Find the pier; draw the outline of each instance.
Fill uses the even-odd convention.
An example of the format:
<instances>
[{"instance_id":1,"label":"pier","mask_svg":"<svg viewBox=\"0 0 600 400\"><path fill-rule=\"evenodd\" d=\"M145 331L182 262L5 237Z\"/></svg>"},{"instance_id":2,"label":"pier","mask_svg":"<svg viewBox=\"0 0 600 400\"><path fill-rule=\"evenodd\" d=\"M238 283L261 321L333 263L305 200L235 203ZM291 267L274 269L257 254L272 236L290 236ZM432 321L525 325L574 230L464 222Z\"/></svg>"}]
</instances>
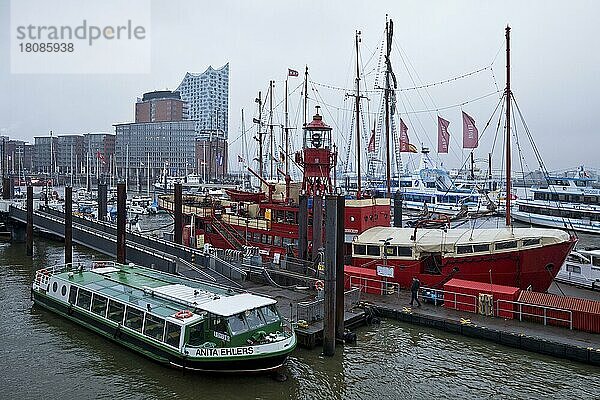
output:
<instances>
[{"instance_id":1,"label":"pier","mask_svg":"<svg viewBox=\"0 0 600 400\"><path fill-rule=\"evenodd\" d=\"M281 313L297 324L298 344L306 348L314 348L323 343L325 308L325 298L322 293L313 289L318 278L299 272L298 260L289 259L279 264L263 263L258 256L249 251L212 249L208 252L132 232L126 232L127 261L152 266L162 271L178 274L227 286L240 287L249 291L270 296L279 301ZM344 292L344 323L347 330L384 318L394 319L404 323L436 329L454 334L475 338L523 350L593 365L600 366L600 336L594 334L524 321L485 316L446 308L438 305L424 303L422 307L409 307L410 293L397 289L385 294L365 293L367 287L355 286ZM114 224L72 216L72 241L110 256L115 257L117 229ZM33 225L36 230L60 239L64 238L65 217L63 213L49 209L39 210L33 212ZM11 205L6 215L15 229L25 229L27 221L27 209Z\"/></svg>"}]
</instances>

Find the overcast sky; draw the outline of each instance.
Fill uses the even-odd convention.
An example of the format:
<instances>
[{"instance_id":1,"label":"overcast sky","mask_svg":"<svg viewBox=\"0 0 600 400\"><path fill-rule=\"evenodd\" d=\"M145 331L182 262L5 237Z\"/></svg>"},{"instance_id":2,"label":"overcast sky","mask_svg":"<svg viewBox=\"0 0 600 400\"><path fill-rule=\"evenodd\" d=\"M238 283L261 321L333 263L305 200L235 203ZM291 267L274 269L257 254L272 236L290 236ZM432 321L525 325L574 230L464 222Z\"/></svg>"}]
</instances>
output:
<instances>
[{"instance_id":1,"label":"overcast sky","mask_svg":"<svg viewBox=\"0 0 600 400\"><path fill-rule=\"evenodd\" d=\"M278 81L275 98L282 99L282 83L289 67L301 72L308 64L312 81L339 87L352 87L354 31L362 31L361 56L367 73L375 67L387 13L395 22L393 64L401 88L441 81L491 65L499 88L504 87L504 29L507 23L512 27L512 88L521 110L549 169L554 170L581 165L599 169L600 136L594 124L600 105L598 93L600 86L600 2L594 1L354 1L205 1L151 0L151 72L147 74L10 74L9 50L10 2L2 0L0 4L0 24L3 28L0 40L0 133L14 138L28 140L52 130L58 134L113 130L113 123L133 121L134 102L142 93L157 89L175 89L186 72L202 72L210 65L216 68L230 62L230 134L232 153L239 152L240 110L244 107L248 122L256 110L254 100L259 90L265 91L271 78ZM400 111L438 108L443 110L405 116L412 142L433 143L437 130L435 119L436 113L451 121L451 154L442 159L449 166L456 166L463 153L459 148L462 128L459 107L443 109L495 91L494 76L487 70L470 78L404 95ZM342 110L351 106L343 91L317 87L329 107L323 112L328 123L338 130L348 130L351 114ZM481 131L498 101L497 95L464 105L462 109L474 117ZM489 152L495 130L494 126L478 150L482 155ZM300 95L298 90L290 97L295 121ZM372 111L378 108L379 97L372 93L369 105ZM290 81L291 88L301 83L301 76ZM529 160L531 170L538 166L535 160ZM375 51L373 60L366 62Z\"/></svg>"}]
</instances>

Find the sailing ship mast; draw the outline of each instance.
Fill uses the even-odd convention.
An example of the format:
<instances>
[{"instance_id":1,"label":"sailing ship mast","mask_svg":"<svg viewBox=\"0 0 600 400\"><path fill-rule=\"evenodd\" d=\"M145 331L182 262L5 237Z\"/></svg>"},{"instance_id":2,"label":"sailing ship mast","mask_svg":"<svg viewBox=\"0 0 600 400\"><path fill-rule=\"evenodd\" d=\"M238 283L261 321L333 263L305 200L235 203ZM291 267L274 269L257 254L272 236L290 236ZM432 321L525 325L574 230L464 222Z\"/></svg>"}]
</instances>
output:
<instances>
[{"instance_id":1,"label":"sailing ship mast","mask_svg":"<svg viewBox=\"0 0 600 400\"><path fill-rule=\"evenodd\" d=\"M385 63L386 61L385 86L384 92L385 98L385 121L386 163L386 179L387 197L391 199L391 171L390 148L390 106L389 102L390 92L390 86L391 64L390 59L393 30L393 24L391 19L386 22L386 32L387 46Z\"/></svg>"},{"instance_id":2,"label":"sailing ship mast","mask_svg":"<svg viewBox=\"0 0 600 400\"><path fill-rule=\"evenodd\" d=\"M269 83L269 121L270 143L270 179L273 179L274 175L274 149L273 116L273 91L274 81L271 80Z\"/></svg>"},{"instance_id":3,"label":"sailing ship mast","mask_svg":"<svg viewBox=\"0 0 600 400\"><path fill-rule=\"evenodd\" d=\"M355 43L356 51L356 82L355 105L356 119L355 123L356 127L356 143L357 165L357 191L356 195L357 199L361 199L361 194L362 190L361 185L361 158L360 135L360 123L359 125L360 117L360 83L359 60L359 47L358 45L360 40L359 36L361 31L356 31Z\"/></svg>"},{"instance_id":4,"label":"sailing ship mast","mask_svg":"<svg viewBox=\"0 0 600 400\"><path fill-rule=\"evenodd\" d=\"M505 211L506 219L506 225L511 226L511 216L510 212L511 198L511 163L510 120L511 98L512 94L510 88L510 28L508 25L506 28L506 87L505 91L506 101L506 213Z\"/></svg>"},{"instance_id":5,"label":"sailing ship mast","mask_svg":"<svg viewBox=\"0 0 600 400\"><path fill-rule=\"evenodd\" d=\"M307 115L308 109L307 111L308 101L308 95L307 91L308 83L308 66L306 65L305 69L304 90L304 114L303 127L306 126L307 122Z\"/></svg>"},{"instance_id":6,"label":"sailing ship mast","mask_svg":"<svg viewBox=\"0 0 600 400\"><path fill-rule=\"evenodd\" d=\"M257 100L255 100L258 104L258 119L254 121L258 124L258 137L257 139L259 148L258 161L259 166L258 171L259 176L263 178L263 149L262 134L263 136L262 127L262 95L260 91L259 91Z\"/></svg>"}]
</instances>

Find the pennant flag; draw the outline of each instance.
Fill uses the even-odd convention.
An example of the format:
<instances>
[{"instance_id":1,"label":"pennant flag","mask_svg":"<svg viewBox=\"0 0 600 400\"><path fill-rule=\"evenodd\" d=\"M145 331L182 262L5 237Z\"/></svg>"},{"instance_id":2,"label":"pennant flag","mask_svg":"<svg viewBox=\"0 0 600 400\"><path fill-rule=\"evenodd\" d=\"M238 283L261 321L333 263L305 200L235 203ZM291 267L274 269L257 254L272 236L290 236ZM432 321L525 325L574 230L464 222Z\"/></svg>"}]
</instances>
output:
<instances>
[{"instance_id":1,"label":"pennant flag","mask_svg":"<svg viewBox=\"0 0 600 400\"><path fill-rule=\"evenodd\" d=\"M103 154L98 151L97 152L97 157L103 165L106 164L105 158Z\"/></svg>"},{"instance_id":2,"label":"pennant flag","mask_svg":"<svg viewBox=\"0 0 600 400\"><path fill-rule=\"evenodd\" d=\"M298 71L291 69L288 68L288 76L291 77L298 77L299 74Z\"/></svg>"},{"instance_id":3,"label":"pennant flag","mask_svg":"<svg viewBox=\"0 0 600 400\"><path fill-rule=\"evenodd\" d=\"M415 153L419 152L418 151L417 147L412 144L409 144L408 147L408 152Z\"/></svg>"},{"instance_id":4,"label":"pennant flag","mask_svg":"<svg viewBox=\"0 0 600 400\"><path fill-rule=\"evenodd\" d=\"M410 145L408 136L407 131L408 133L408 128L405 124L401 118L400 120L400 152L410 152Z\"/></svg>"},{"instance_id":5,"label":"pennant flag","mask_svg":"<svg viewBox=\"0 0 600 400\"><path fill-rule=\"evenodd\" d=\"M475 125L474 119L463 111L462 113L463 121L463 148L468 149L466 148L472 149L478 147L478 131Z\"/></svg>"},{"instance_id":6,"label":"pennant flag","mask_svg":"<svg viewBox=\"0 0 600 400\"><path fill-rule=\"evenodd\" d=\"M448 147L450 136L448 131L448 127L450 122L438 116L438 153L448 153Z\"/></svg>"},{"instance_id":7,"label":"pennant flag","mask_svg":"<svg viewBox=\"0 0 600 400\"><path fill-rule=\"evenodd\" d=\"M372 132L369 142L368 147L368 152L375 152L375 132L374 130L370 131Z\"/></svg>"}]
</instances>

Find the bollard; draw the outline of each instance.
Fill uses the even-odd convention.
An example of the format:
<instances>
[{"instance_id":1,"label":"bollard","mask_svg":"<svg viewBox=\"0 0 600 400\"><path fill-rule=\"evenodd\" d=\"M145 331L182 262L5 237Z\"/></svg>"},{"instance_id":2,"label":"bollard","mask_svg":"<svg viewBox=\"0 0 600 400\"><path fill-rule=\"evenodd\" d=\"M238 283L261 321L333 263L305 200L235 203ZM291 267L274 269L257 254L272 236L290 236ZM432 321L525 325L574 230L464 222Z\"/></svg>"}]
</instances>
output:
<instances>
[{"instance_id":1,"label":"bollard","mask_svg":"<svg viewBox=\"0 0 600 400\"><path fill-rule=\"evenodd\" d=\"M33 215L34 212L33 207L33 186L27 186L27 216L26 239L26 254L29 256L33 256L33 222L34 224Z\"/></svg>"},{"instance_id":2,"label":"bollard","mask_svg":"<svg viewBox=\"0 0 600 400\"><path fill-rule=\"evenodd\" d=\"M181 183L176 183L174 186L174 242L178 244L182 244L183 223L182 210L182 187Z\"/></svg>"},{"instance_id":3,"label":"bollard","mask_svg":"<svg viewBox=\"0 0 600 400\"><path fill-rule=\"evenodd\" d=\"M117 257L117 263L124 264L126 263L126 218L127 214L126 207L126 187L124 183L118 183L117 186L117 249L116 253Z\"/></svg>"},{"instance_id":4,"label":"bollard","mask_svg":"<svg viewBox=\"0 0 600 400\"><path fill-rule=\"evenodd\" d=\"M337 222L338 218L337 207L337 196L329 194L326 198L326 213L325 236L325 269L324 292L324 308L323 341L323 355L332 357L335 353L336 331L336 271L337 255L338 251L337 246Z\"/></svg>"},{"instance_id":5,"label":"bollard","mask_svg":"<svg viewBox=\"0 0 600 400\"><path fill-rule=\"evenodd\" d=\"M65 249L65 264L72 264L72 226L73 222L72 205L72 186L65 186L65 223L64 227Z\"/></svg>"}]
</instances>

